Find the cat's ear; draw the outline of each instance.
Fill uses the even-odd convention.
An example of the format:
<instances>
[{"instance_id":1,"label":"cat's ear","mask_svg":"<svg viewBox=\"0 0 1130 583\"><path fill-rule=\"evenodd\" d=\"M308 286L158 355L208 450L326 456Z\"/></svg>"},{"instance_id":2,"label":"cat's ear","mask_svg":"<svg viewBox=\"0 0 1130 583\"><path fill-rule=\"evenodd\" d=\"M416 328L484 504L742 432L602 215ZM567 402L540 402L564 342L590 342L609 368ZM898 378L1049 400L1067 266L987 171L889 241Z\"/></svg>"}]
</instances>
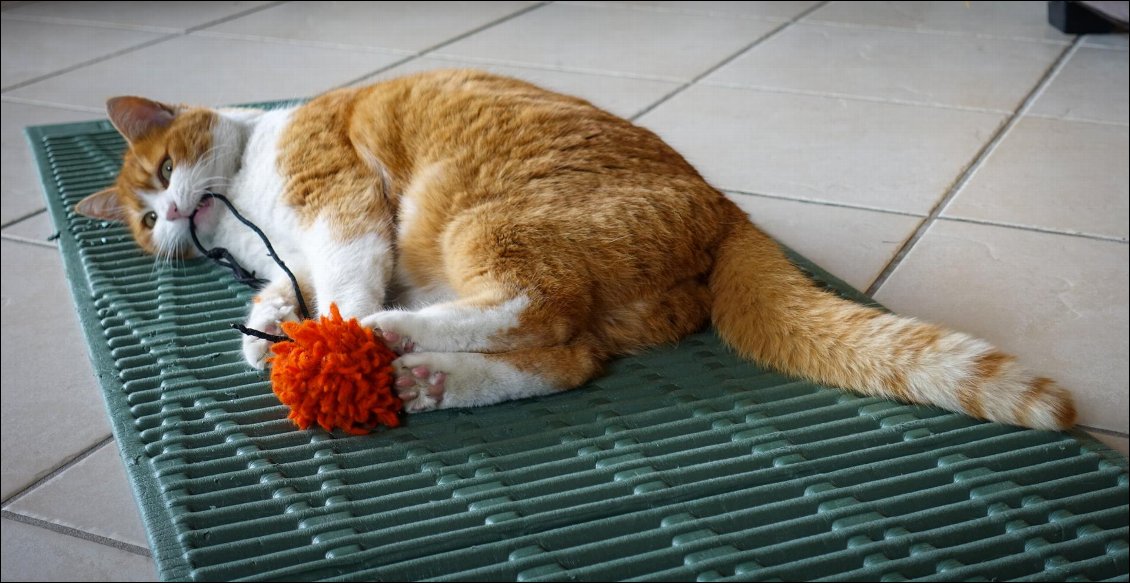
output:
<instances>
[{"instance_id":1,"label":"cat's ear","mask_svg":"<svg viewBox=\"0 0 1130 583\"><path fill-rule=\"evenodd\" d=\"M122 204L117 190L112 187L87 196L75 205L74 210L80 214L92 218L111 221L125 221L126 211Z\"/></svg>"},{"instance_id":2,"label":"cat's ear","mask_svg":"<svg viewBox=\"0 0 1130 583\"><path fill-rule=\"evenodd\" d=\"M168 127L172 123L176 111L170 106L141 97L131 96L113 97L107 101L107 112L111 121L115 127L129 142L133 143L154 131Z\"/></svg>"}]
</instances>

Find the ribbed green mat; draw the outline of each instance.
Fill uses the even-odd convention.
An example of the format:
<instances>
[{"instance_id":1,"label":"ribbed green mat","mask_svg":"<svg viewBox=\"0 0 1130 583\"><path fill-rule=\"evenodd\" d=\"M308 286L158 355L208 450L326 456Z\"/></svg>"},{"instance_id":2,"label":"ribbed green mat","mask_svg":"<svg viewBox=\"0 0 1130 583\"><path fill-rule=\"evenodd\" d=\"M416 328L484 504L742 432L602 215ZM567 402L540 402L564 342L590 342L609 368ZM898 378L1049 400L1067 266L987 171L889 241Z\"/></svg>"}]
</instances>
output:
<instances>
[{"instance_id":1,"label":"ribbed green mat","mask_svg":"<svg viewBox=\"0 0 1130 583\"><path fill-rule=\"evenodd\" d=\"M74 296L122 455L146 524L158 570L165 579L550 580L1126 580L1128 571L1127 461L1086 436L1016 429L934 409L854 396L771 374L731 356L710 331L693 336L676 346L617 361L608 374L584 388L559 395L470 410L410 415L405 426L360 438L294 429L262 375L242 363L239 337L227 325L242 320L251 293L226 273L201 262L162 268L138 251L122 228L77 217L68 209L81 198L112 181L124 144L106 121L29 128ZM852 298L861 296L798 257L810 272Z\"/></svg>"}]
</instances>

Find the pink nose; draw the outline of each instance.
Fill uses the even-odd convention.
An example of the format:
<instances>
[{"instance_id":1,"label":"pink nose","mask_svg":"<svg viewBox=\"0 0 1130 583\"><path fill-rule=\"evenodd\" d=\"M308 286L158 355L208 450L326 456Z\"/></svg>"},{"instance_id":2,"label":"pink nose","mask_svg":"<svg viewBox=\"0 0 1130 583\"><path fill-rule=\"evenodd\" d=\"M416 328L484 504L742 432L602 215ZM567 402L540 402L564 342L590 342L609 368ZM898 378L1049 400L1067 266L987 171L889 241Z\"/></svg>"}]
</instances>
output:
<instances>
[{"instance_id":1,"label":"pink nose","mask_svg":"<svg viewBox=\"0 0 1130 583\"><path fill-rule=\"evenodd\" d=\"M171 203L167 209L165 216L166 220L174 220L185 217L187 215L182 215L179 211L175 203Z\"/></svg>"}]
</instances>

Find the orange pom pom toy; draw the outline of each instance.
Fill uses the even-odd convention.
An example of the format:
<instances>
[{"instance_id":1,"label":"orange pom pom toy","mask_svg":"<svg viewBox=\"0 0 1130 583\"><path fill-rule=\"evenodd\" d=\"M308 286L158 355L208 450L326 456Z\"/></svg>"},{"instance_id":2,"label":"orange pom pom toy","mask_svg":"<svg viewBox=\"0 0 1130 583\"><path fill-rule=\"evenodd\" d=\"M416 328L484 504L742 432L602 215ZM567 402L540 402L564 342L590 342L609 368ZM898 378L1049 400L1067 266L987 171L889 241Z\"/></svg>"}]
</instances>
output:
<instances>
[{"instance_id":1,"label":"orange pom pom toy","mask_svg":"<svg viewBox=\"0 0 1130 583\"><path fill-rule=\"evenodd\" d=\"M274 354L270 357L272 389L282 403L290 408L289 418L304 430L315 422L328 431L338 428L355 435L367 434L377 425L398 426L402 402L392 390L394 380L392 362L397 356L368 329L361 326L355 318L344 321L336 305L331 305L329 318L282 323L283 330L294 342L277 342L271 347Z\"/></svg>"}]
</instances>

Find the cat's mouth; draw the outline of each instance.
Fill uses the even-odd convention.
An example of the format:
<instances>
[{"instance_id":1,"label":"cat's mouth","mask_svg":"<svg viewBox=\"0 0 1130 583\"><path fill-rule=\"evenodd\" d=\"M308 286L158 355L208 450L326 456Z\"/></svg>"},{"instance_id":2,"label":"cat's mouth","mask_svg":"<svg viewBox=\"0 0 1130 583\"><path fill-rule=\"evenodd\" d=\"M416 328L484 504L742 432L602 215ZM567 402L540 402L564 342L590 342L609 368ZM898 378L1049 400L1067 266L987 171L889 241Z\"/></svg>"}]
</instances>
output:
<instances>
[{"instance_id":1,"label":"cat's mouth","mask_svg":"<svg viewBox=\"0 0 1130 583\"><path fill-rule=\"evenodd\" d=\"M205 193L197 204L189 219L194 225L199 226L198 219L206 219L214 205L213 195L210 193Z\"/></svg>"}]
</instances>

